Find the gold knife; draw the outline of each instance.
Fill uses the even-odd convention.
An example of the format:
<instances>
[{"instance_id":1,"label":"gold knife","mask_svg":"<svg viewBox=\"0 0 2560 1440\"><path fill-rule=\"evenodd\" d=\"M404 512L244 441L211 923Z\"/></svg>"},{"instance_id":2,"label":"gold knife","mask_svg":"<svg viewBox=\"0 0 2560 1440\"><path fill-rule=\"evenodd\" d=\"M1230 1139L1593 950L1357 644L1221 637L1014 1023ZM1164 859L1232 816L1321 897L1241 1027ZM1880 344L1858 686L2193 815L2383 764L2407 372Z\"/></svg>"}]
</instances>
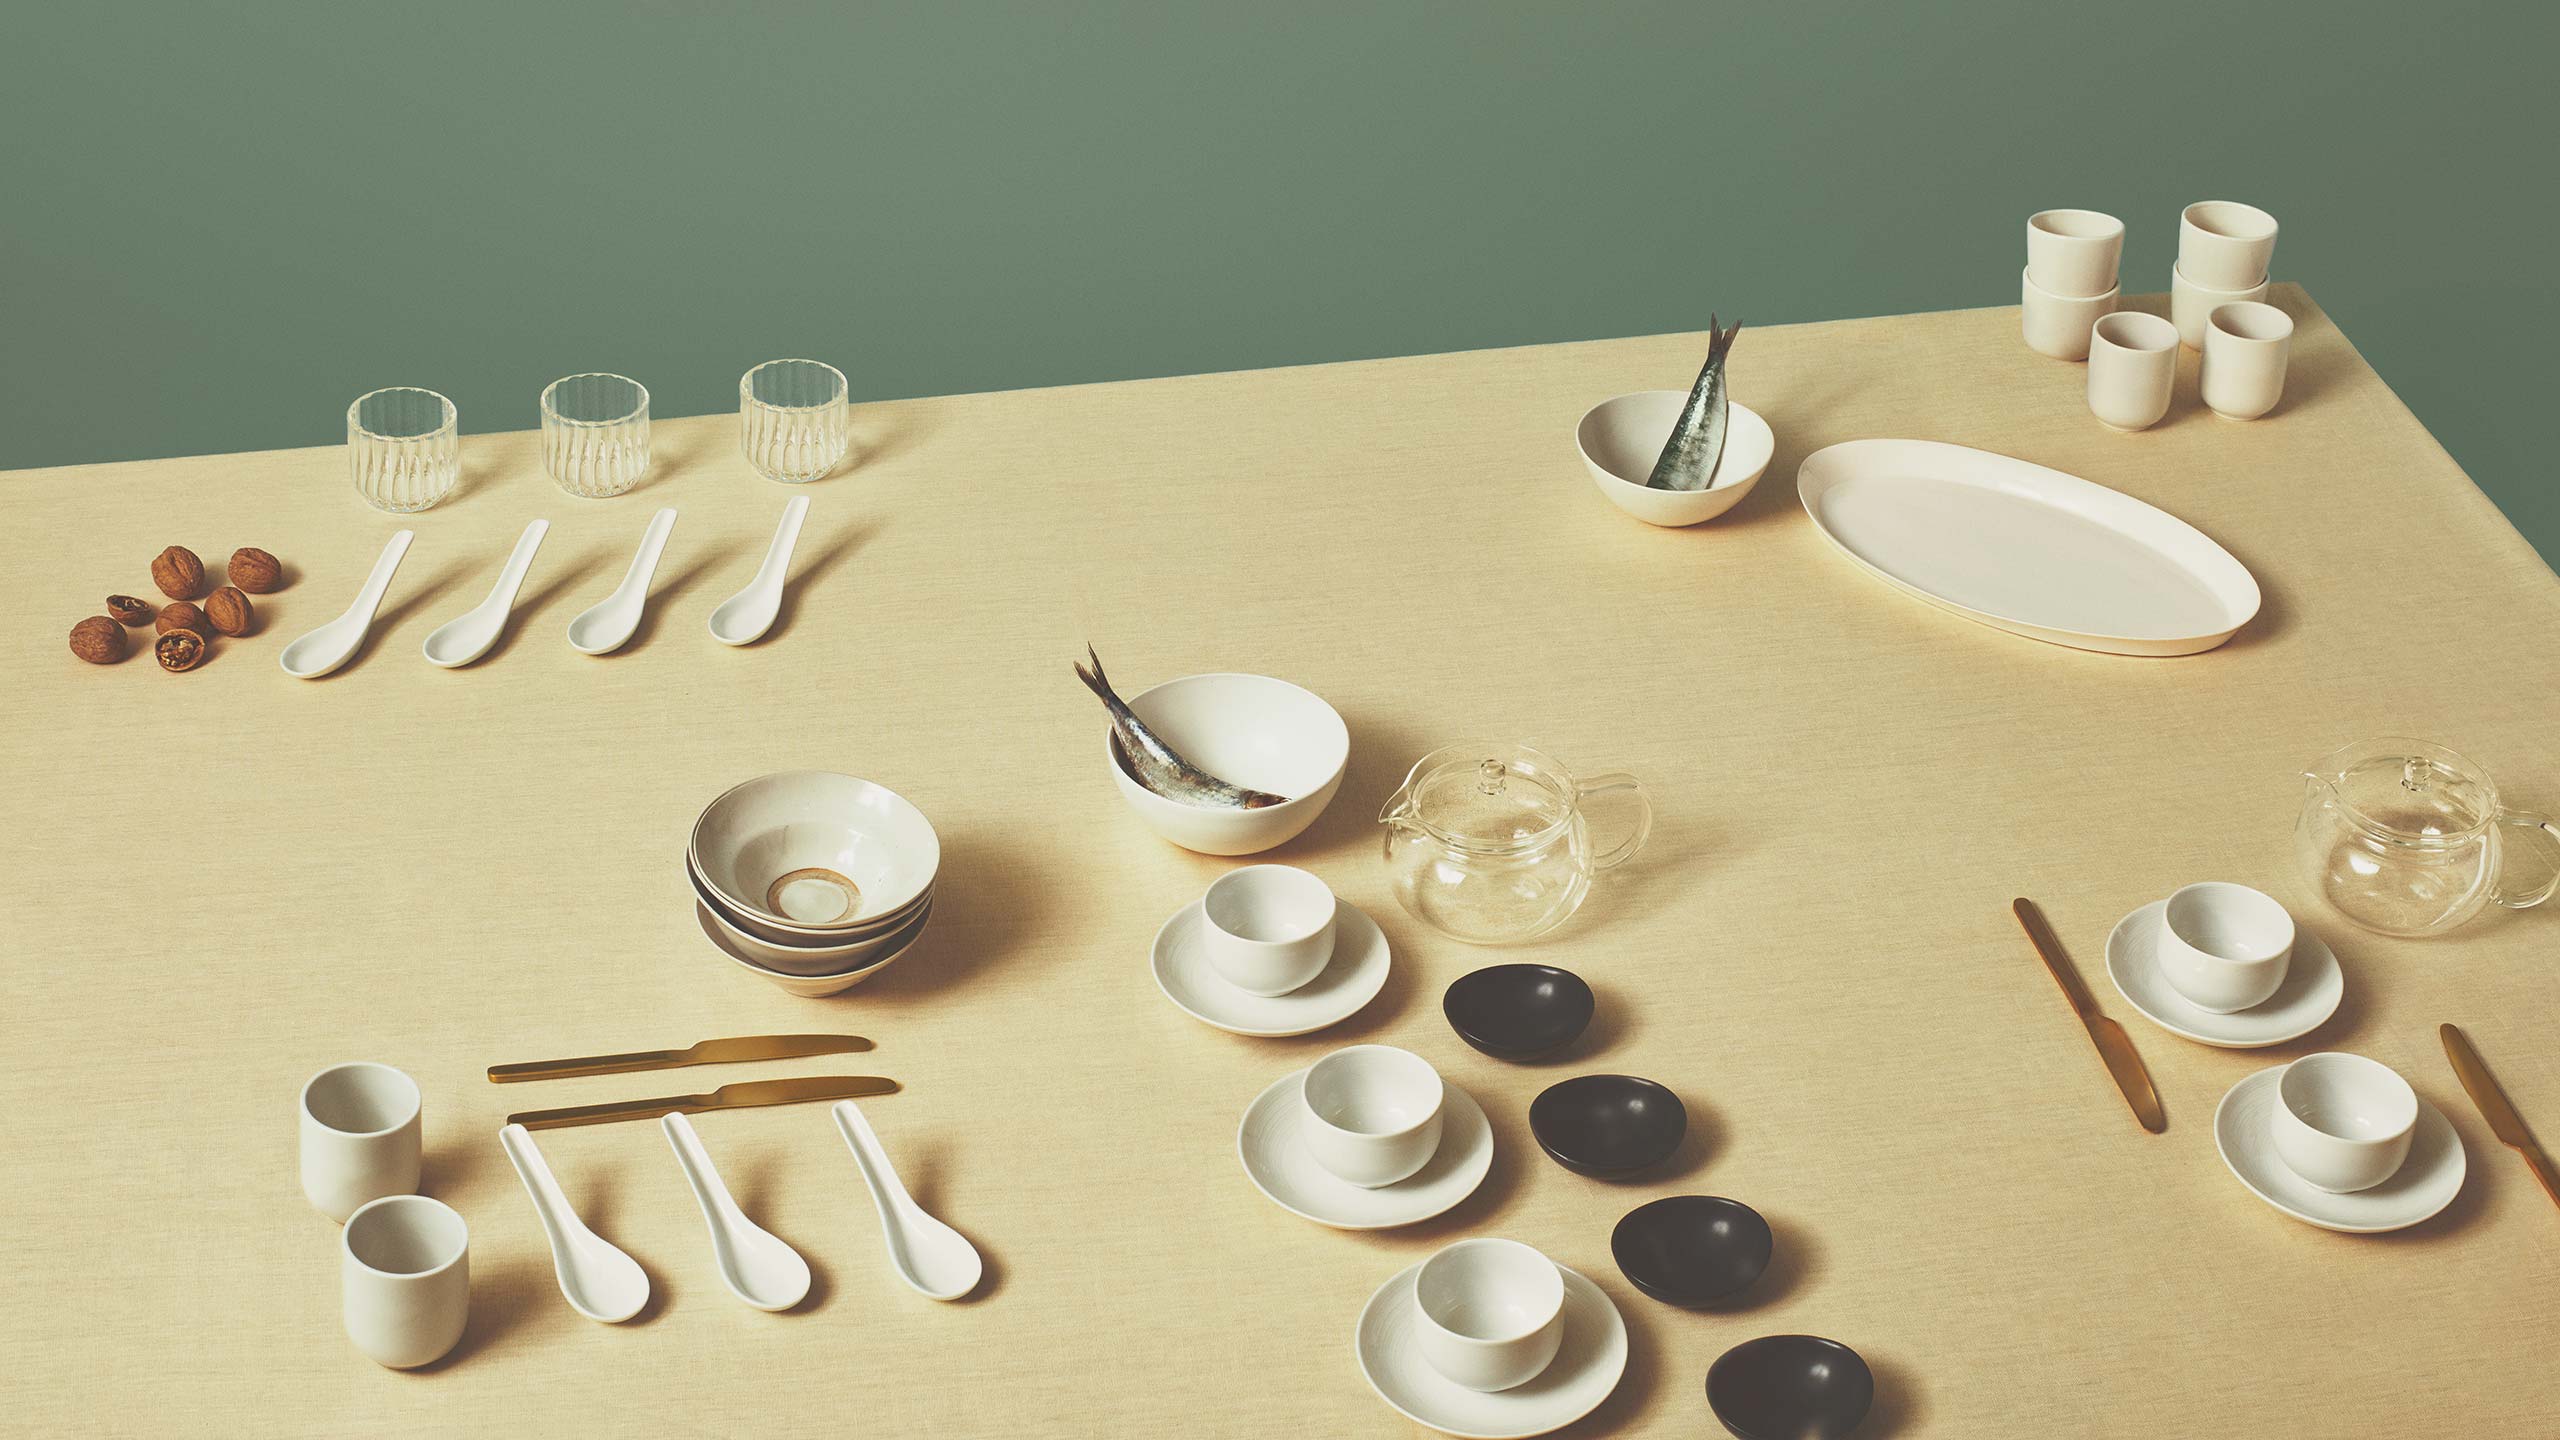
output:
<instances>
[{"instance_id":1,"label":"gold knife","mask_svg":"<svg viewBox=\"0 0 2560 1440\"><path fill-rule=\"evenodd\" d=\"M821 1034L754 1036L707 1040L686 1048L496 1065L486 1071L492 1084L599 1075L722 1063L738 1063L869 1051L873 1042L861 1036Z\"/></svg>"},{"instance_id":2,"label":"gold knife","mask_svg":"<svg viewBox=\"0 0 2560 1440\"><path fill-rule=\"evenodd\" d=\"M2144 1129L2155 1134L2165 1131L2166 1119L2158 1095L2130 1039L2120 1024L2099 1012L2094 999L2080 981L2039 909L2027 898L2014 899L2012 909L2039 956L2083 1024L2114 1081Z\"/></svg>"},{"instance_id":3,"label":"gold knife","mask_svg":"<svg viewBox=\"0 0 2560 1440\"><path fill-rule=\"evenodd\" d=\"M2459 1080L2499 1141L2520 1153L2548 1196L2560 1206L2560 1171L2538 1143L2470 1041L2451 1023L2439 1027L2443 1045Z\"/></svg>"},{"instance_id":4,"label":"gold knife","mask_svg":"<svg viewBox=\"0 0 2560 1440\"><path fill-rule=\"evenodd\" d=\"M670 1112L694 1114L718 1110L895 1094L900 1088L896 1081L874 1076L820 1076L733 1083L706 1094L680 1095L510 1114L507 1121L535 1130L658 1117Z\"/></svg>"}]
</instances>

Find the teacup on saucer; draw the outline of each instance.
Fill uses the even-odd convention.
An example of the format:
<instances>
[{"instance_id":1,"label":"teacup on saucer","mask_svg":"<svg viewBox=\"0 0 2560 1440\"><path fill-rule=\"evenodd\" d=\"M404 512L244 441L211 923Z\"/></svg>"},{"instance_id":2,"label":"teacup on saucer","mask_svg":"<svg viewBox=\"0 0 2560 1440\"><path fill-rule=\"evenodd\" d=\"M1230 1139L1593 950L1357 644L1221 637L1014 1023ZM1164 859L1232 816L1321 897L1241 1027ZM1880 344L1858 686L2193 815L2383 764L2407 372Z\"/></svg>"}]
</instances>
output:
<instances>
[{"instance_id":1,"label":"teacup on saucer","mask_svg":"<svg viewBox=\"0 0 2560 1440\"><path fill-rule=\"evenodd\" d=\"M2344 993L2343 975L2336 956L2315 932L2298 927L2285 977L2275 992L2255 1006L2236 1012L2214 1012L2195 1005L2168 983L2156 961L2165 901L2156 901L2127 915L2109 936L2105 949L2108 974L2120 994L2140 1013L2169 1032L2205 1044L2225 1048L2259 1048L2295 1039L2321 1026L2336 1012Z\"/></svg>"},{"instance_id":2,"label":"teacup on saucer","mask_svg":"<svg viewBox=\"0 0 2560 1440\"><path fill-rule=\"evenodd\" d=\"M1419 1262L1394 1276L1372 1296L1356 1323L1355 1352L1364 1376L1381 1398L1406 1418L1446 1433L1485 1440L1522 1440L1566 1426L1594 1411L1616 1389L1625 1372L1629 1347L1624 1319L1601 1287L1569 1268L1557 1267L1564 1285L1562 1336L1554 1357L1532 1380L1499 1392L1469 1390L1444 1375L1425 1358L1418 1333L1422 1321L1414 1291L1422 1266Z\"/></svg>"},{"instance_id":3,"label":"teacup on saucer","mask_svg":"<svg viewBox=\"0 0 2560 1440\"><path fill-rule=\"evenodd\" d=\"M1232 1033L1260 1037L1296 1036L1346 1020L1375 998L1384 985L1390 963L1389 943L1375 921L1347 901L1338 902L1334 943L1324 968L1311 980L1285 994L1259 997L1237 988L1211 968L1200 933L1206 924L1197 900L1170 918L1154 938L1151 966L1158 987L1179 1008L1201 1022Z\"/></svg>"},{"instance_id":4,"label":"teacup on saucer","mask_svg":"<svg viewBox=\"0 0 2560 1440\"><path fill-rule=\"evenodd\" d=\"M1337 1229L1365 1230L1407 1225L1437 1216L1472 1194L1488 1175L1494 1148L1493 1131L1481 1107L1460 1087L1444 1080L1441 1137L1436 1151L1420 1170L1391 1185L1365 1189L1337 1176L1319 1163L1303 1142L1302 1128L1313 1123L1301 1099L1305 1070L1284 1077L1262 1092L1246 1110L1237 1135L1238 1154L1249 1180L1272 1202L1303 1218Z\"/></svg>"},{"instance_id":5,"label":"teacup on saucer","mask_svg":"<svg viewBox=\"0 0 2560 1440\"><path fill-rule=\"evenodd\" d=\"M2276 1151L2273 1135L2274 1110L2279 1106L2278 1088L2286 1066L2273 1066L2243 1079L2226 1094L2213 1117L2217 1149L2235 1177L2258 1198L2293 1218L2325 1229L2353 1233L2379 1233L2415 1225L2441 1212L2461 1190L2467 1173L2467 1157L2461 1138L2442 1114L2421 1095L2408 1155L2389 1179L2368 1189L2346 1193L2325 1192L2297 1175Z\"/></svg>"}]
</instances>

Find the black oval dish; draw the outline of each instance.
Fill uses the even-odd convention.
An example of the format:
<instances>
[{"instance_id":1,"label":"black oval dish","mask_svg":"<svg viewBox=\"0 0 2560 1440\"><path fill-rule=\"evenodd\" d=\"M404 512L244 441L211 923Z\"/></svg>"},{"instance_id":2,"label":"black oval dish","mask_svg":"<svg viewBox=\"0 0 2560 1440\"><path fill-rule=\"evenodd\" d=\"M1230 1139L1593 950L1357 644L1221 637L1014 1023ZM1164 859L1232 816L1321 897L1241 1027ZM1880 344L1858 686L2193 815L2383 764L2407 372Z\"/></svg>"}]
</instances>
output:
<instances>
[{"instance_id":1,"label":"black oval dish","mask_svg":"<svg viewBox=\"0 0 2560 1440\"><path fill-rule=\"evenodd\" d=\"M1677 1095L1654 1081L1626 1075L1582 1075L1552 1085L1534 1099L1529 1110L1530 1129L1541 1148L1560 1165L1583 1175L1606 1178L1628 1174L1662 1162L1677 1149L1686 1131L1686 1111Z\"/></svg>"},{"instance_id":2,"label":"black oval dish","mask_svg":"<svg viewBox=\"0 0 2560 1440\"><path fill-rule=\"evenodd\" d=\"M1612 1255L1624 1276L1646 1295L1674 1306L1704 1306L1733 1295L1759 1279L1771 1260L1775 1240L1765 1220L1749 1206L1722 1197L1687 1195L1658 1199L1628 1212L1615 1227L1611 1239Z\"/></svg>"},{"instance_id":3,"label":"black oval dish","mask_svg":"<svg viewBox=\"0 0 2560 1440\"><path fill-rule=\"evenodd\" d=\"M1443 1014L1459 1037L1484 1054L1508 1061L1533 1061L1553 1055L1578 1040L1591 1021L1597 1006L1592 990L1577 974L1542 964L1514 963L1483 968L1458 978L1444 991Z\"/></svg>"},{"instance_id":4,"label":"black oval dish","mask_svg":"<svg viewBox=\"0 0 2560 1440\"><path fill-rule=\"evenodd\" d=\"M1868 1366L1854 1350L1833 1340L1805 1335L1774 1335L1748 1341L1725 1352L1710 1368L1704 1385L1710 1408L1727 1430L1741 1440L1836 1440L1849 1435L1867 1414L1873 1400L1873 1378Z\"/></svg>"}]
</instances>

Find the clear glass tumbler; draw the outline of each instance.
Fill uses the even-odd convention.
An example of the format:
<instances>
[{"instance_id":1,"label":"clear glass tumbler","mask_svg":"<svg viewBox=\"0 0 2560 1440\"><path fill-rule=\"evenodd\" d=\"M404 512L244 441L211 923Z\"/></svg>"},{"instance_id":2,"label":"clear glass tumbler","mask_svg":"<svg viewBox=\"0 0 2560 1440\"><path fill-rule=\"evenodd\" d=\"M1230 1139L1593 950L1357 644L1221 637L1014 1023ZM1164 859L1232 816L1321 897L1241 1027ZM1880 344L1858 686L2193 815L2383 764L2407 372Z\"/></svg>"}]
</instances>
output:
<instances>
[{"instance_id":1,"label":"clear glass tumbler","mask_svg":"<svg viewBox=\"0 0 2560 1440\"><path fill-rule=\"evenodd\" d=\"M647 474L651 457L649 393L639 382L613 373L584 373L555 380L541 393L540 404L544 466L551 477L567 493L586 498L603 498L627 493Z\"/></svg>"},{"instance_id":2,"label":"clear glass tumbler","mask_svg":"<svg viewBox=\"0 0 2560 1440\"><path fill-rule=\"evenodd\" d=\"M410 387L389 387L360 395L347 410L347 438L351 478L359 495L368 505L391 513L414 513L435 505L451 492L459 476L457 408L449 399L433 391Z\"/></svg>"},{"instance_id":3,"label":"clear glass tumbler","mask_svg":"<svg viewBox=\"0 0 2560 1440\"><path fill-rule=\"evenodd\" d=\"M849 449L851 425L847 378L833 366L807 359L779 359L761 364L744 373L739 384L742 452L749 463L766 478L783 483L802 483L826 476L843 458Z\"/></svg>"}]
</instances>

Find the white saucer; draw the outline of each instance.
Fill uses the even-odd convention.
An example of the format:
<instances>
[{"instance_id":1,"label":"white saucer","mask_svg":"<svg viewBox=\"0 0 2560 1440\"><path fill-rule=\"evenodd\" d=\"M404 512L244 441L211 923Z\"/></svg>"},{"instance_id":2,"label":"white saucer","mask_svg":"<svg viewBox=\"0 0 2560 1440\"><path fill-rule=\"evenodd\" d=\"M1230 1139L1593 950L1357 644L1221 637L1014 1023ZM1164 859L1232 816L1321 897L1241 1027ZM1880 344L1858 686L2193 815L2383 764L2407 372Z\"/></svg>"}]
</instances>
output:
<instances>
[{"instance_id":1,"label":"white saucer","mask_svg":"<svg viewBox=\"0 0 2560 1440\"><path fill-rule=\"evenodd\" d=\"M1420 1171L1395 1184L1372 1189L1356 1186L1323 1168L1298 1140L1299 1127L1307 1117L1300 1093L1306 1070L1299 1070L1272 1084L1249 1105L1238 1130L1237 1150L1247 1176L1264 1195L1285 1210L1322 1225L1345 1230L1374 1230L1415 1223L1441 1214L1474 1192L1488 1174L1495 1144L1488 1120L1477 1102L1457 1085L1444 1081L1443 1132L1438 1149Z\"/></svg>"},{"instance_id":2,"label":"white saucer","mask_svg":"<svg viewBox=\"0 0 2560 1440\"><path fill-rule=\"evenodd\" d=\"M1338 902L1336 943L1325 969L1300 989L1276 997L1257 996L1237 988L1213 971L1197 938L1203 920L1201 903L1195 900L1165 923L1153 942L1152 969L1157 985L1176 1006L1207 1025L1241 1035L1278 1038L1305 1034L1348 1019L1376 996L1383 987L1391 962L1385 935L1371 918L1347 902Z\"/></svg>"},{"instance_id":3,"label":"white saucer","mask_svg":"<svg viewBox=\"0 0 2560 1440\"><path fill-rule=\"evenodd\" d=\"M1448 1434L1476 1440L1516 1440L1546 1433L1584 1417L1606 1400L1622 1378L1628 1358L1627 1331L1618 1309L1597 1285L1569 1268L1558 1266L1564 1282L1563 1333L1559 1350L1546 1371L1519 1387L1490 1394L1469 1390L1440 1374L1422 1355L1414 1338L1419 1317L1413 1294L1419 1263L1395 1275L1368 1301L1358 1321L1354 1348L1364 1375L1378 1394L1405 1417Z\"/></svg>"},{"instance_id":4,"label":"white saucer","mask_svg":"<svg viewBox=\"0 0 2560 1440\"><path fill-rule=\"evenodd\" d=\"M2221 1101L2215 1116L2215 1139L2223 1160L2247 1188L2276 1209L2317 1227L2352 1233L2378 1233L2412 1226L2439 1213L2458 1194L2467 1173L2467 1155L2459 1137L2442 1113L2420 1096L2411 1149L2400 1170L2378 1186L2354 1193L2334 1194L2315 1188L2292 1171L2276 1153L2270 1127L2282 1065L2259 1071L2236 1084Z\"/></svg>"},{"instance_id":5,"label":"white saucer","mask_svg":"<svg viewBox=\"0 0 2560 1440\"><path fill-rule=\"evenodd\" d=\"M2297 926L2295 947L2282 985L2265 1001L2244 1011L2222 1014L2198 1007L2173 988L2157 966L2157 949L2166 906L2165 899L2142 907L2122 919L2105 944L2107 969L2115 988L2139 1013L2173 1034L2221 1048L2259 1048L2298 1038L2330 1019L2341 1002L2344 991L2342 970L2332 950L2310 929Z\"/></svg>"}]
</instances>

